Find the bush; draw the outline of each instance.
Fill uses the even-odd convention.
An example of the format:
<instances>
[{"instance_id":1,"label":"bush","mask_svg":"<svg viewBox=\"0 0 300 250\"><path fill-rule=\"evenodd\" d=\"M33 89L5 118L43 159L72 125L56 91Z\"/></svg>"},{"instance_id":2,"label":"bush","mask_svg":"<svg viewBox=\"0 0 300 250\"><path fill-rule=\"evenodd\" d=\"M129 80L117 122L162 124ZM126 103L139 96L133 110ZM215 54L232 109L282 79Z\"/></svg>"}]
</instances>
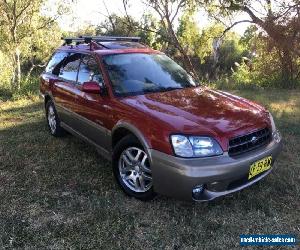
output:
<instances>
[{"instance_id":1,"label":"bush","mask_svg":"<svg viewBox=\"0 0 300 250\"><path fill-rule=\"evenodd\" d=\"M39 77L37 76L31 76L26 83L25 80L22 80L21 82L21 86L20 90L12 94L13 99L17 99L34 95L38 95L39 93Z\"/></svg>"},{"instance_id":2,"label":"bush","mask_svg":"<svg viewBox=\"0 0 300 250\"><path fill-rule=\"evenodd\" d=\"M0 88L3 89L8 88L7 86L11 85L10 84L12 73L12 65L11 61L7 55L0 51Z\"/></svg>"},{"instance_id":3,"label":"bush","mask_svg":"<svg viewBox=\"0 0 300 250\"><path fill-rule=\"evenodd\" d=\"M272 88L295 88L300 87L300 80L295 80L292 82L287 82L283 81L280 72L280 68L275 62L271 63L264 62L261 58L256 58L250 63L242 62L232 73L231 75L223 75L220 79L215 82L216 87L226 89L243 89Z\"/></svg>"},{"instance_id":4,"label":"bush","mask_svg":"<svg viewBox=\"0 0 300 250\"><path fill-rule=\"evenodd\" d=\"M242 64L238 66L236 71L233 72L231 78L235 85L247 85L254 84L253 77L250 70L249 66L244 62L242 62Z\"/></svg>"},{"instance_id":5,"label":"bush","mask_svg":"<svg viewBox=\"0 0 300 250\"><path fill-rule=\"evenodd\" d=\"M263 87L255 80L253 72L251 71L251 67L246 63L243 61L241 64L236 67L235 71L231 71L233 73L224 75L213 84L216 88L227 89L255 89Z\"/></svg>"},{"instance_id":6,"label":"bush","mask_svg":"<svg viewBox=\"0 0 300 250\"><path fill-rule=\"evenodd\" d=\"M29 79L26 83L24 79L21 82L21 87L19 91L13 93L9 86L10 85L0 85L0 100L17 99L28 97L39 94L39 80L38 76L33 76L29 78Z\"/></svg>"}]
</instances>

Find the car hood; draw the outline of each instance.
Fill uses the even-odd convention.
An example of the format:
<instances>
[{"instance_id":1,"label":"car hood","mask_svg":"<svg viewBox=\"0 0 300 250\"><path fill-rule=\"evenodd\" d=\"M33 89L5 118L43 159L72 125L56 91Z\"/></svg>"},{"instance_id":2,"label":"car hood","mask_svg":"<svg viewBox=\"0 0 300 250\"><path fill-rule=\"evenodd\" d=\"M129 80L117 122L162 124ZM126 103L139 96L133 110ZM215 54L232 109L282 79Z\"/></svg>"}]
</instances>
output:
<instances>
[{"instance_id":1,"label":"car hood","mask_svg":"<svg viewBox=\"0 0 300 250\"><path fill-rule=\"evenodd\" d=\"M213 90L205 87L198 87L194 88L189 88L178 90L127 97L121 101L145 113L153 119L164 123L171 133L210 135L217 137L230 138L251 132L260 128L270 126L270 123L267 112L263 107L255 103L245 99L225 92Z\"/></svg>"}]
</instances>

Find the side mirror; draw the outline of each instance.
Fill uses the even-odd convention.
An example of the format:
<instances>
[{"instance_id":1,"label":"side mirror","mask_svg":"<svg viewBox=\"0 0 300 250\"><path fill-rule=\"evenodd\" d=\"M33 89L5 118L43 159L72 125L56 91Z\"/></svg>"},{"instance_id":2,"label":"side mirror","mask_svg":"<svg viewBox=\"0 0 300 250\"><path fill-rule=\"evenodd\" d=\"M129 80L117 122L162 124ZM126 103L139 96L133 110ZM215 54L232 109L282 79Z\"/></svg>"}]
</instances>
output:
<instances>
[{"instance_id":1,"label":"side mirror","mask_svg":"<svg viewBox=\"0 0 300 250\"><path fill-rule=\"evenodd\" d=\"M101 89L98 83L93 81L88 81L90 82L84 82L82 85L82 91L87 93L100 94L101 94Z\"/></svg>"}]
</instances>

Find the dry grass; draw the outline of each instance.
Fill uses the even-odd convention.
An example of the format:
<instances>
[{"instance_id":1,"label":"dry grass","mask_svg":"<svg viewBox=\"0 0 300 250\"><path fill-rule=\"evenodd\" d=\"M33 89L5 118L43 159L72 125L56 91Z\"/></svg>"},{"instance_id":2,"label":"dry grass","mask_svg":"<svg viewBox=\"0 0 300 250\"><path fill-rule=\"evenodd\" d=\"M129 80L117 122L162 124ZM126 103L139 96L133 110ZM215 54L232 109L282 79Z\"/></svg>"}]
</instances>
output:
<instances>
[{"instance_id":1,"label":"dry grass","mask_svg":"<svg viewBox=\"0 0 300 250\"><path fill-rule=\"evenodd\" d=\"M251 233L255 234L264 233L272 234L289 233L300 235L300 143L300 91L240 91L236 93L266 105L275 114L275 118L284 138L284 148L272 174L258 184L240 192L208 203L187 203L164 197L159 197L153 201L145 203L129 198L123 194L114 181L110 164L98 156L93 148L71 135L61 139L52 138L47 131L41 101L36 98L0 102L0 248L60 249L65 248L75 249L79 248L88 249L97 248L126 249L130 248L143 249L218 249L239 248L239 235Z\"/></svg>"}]
</instances>

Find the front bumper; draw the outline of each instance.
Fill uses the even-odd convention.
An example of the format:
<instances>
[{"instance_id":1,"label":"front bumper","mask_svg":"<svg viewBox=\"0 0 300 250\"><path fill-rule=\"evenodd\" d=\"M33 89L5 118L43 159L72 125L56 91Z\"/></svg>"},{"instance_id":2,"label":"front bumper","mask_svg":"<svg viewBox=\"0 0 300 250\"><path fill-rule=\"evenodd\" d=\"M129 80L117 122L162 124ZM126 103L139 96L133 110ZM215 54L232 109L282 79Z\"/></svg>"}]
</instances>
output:
<instances>
[{"instance_id":1,"label":"front bumper","mask_svg":"<svg viewBox=\"0 0 300 250\"><path fill-rule=\"evenodd\" d=\"M268 156L272 156L273 164L281 149L282 145L281 140L277 142L273 139L268 145L256 150L251 151L240 156L234 157L230 157L226 151L222 156L192 159L181 158L169 155L153 149L150 150L150 155L154 190L158 193L168 196L174 197L183 200L195 200L192 195L193 188L198 185L204 185L205 189L196 201L207 201L242 189L253 184L263 178L270 173L272 168L248 181L247 177L249 172L250 165L256 161Z\"/></svg>"}]
</instances>

